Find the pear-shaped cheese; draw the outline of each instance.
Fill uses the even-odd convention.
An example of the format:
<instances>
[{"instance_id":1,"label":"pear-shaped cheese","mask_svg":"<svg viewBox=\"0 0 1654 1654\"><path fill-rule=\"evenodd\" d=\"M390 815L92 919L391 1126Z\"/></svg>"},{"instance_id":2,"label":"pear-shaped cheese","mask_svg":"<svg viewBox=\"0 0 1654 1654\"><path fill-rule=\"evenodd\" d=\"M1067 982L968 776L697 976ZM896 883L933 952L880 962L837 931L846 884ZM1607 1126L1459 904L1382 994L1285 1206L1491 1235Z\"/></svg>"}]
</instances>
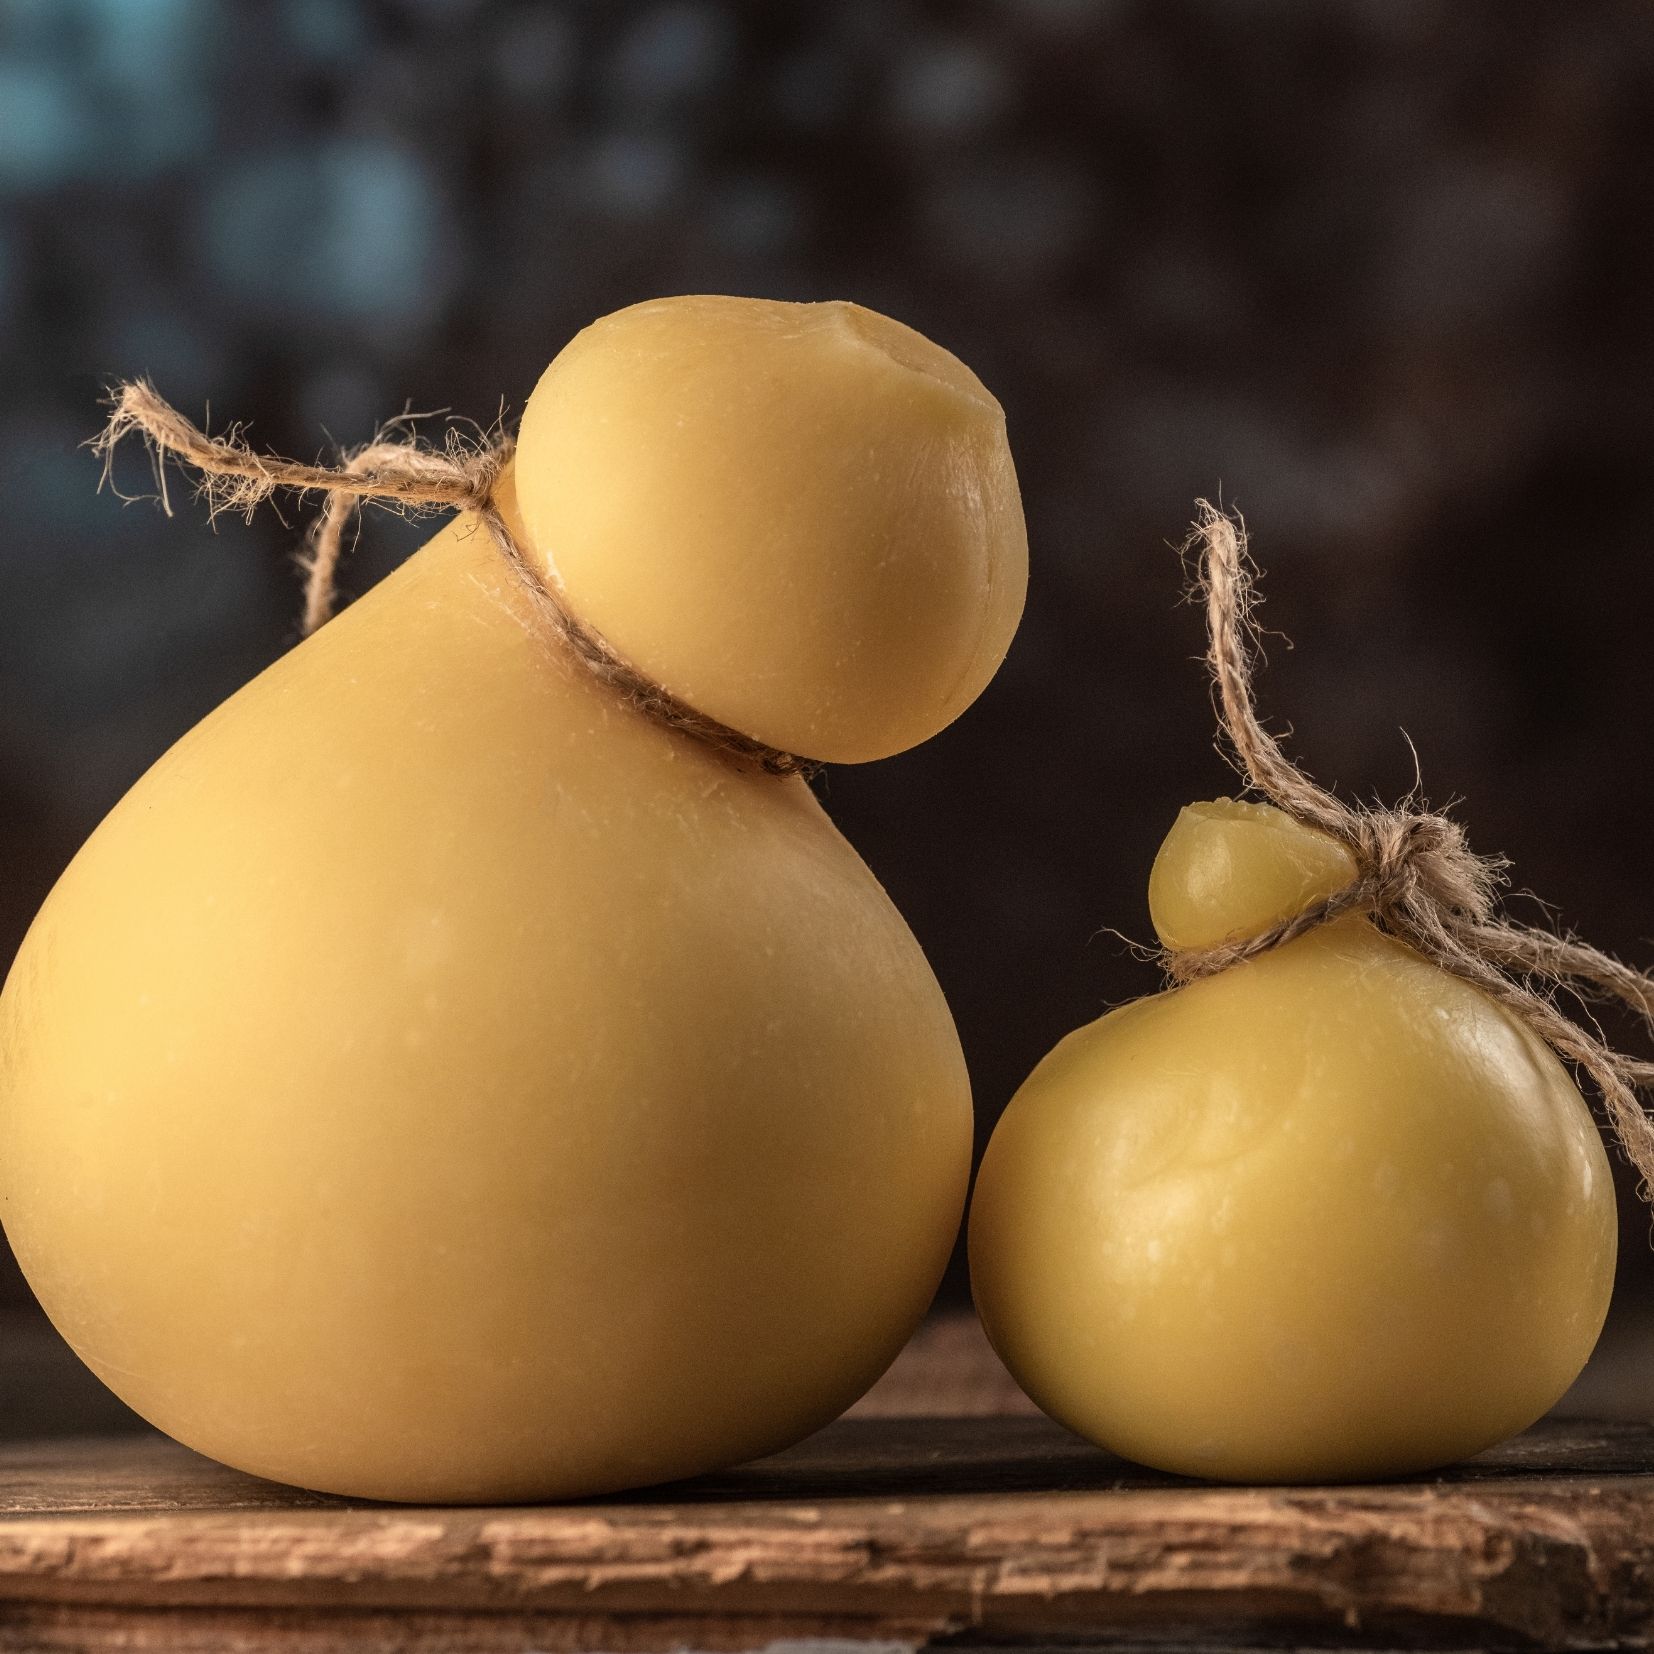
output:
<instances>
[{"instance_id":1,"label":"pear-shaped cheese","mask_svg":"<svg viewBox=\"0 0 1654 1654\"><path fill-rule=\"evenodd\" d=\"M924 1311L948 1255L962 1204L972 1135L966 1074L948 1009L912 935L801 780L766 776L653 724L568 658L473 518L460 518L374 591L228 701L160 760L94 834L45 903L0 998L0 1215L25 1272L56 1325L92 1369L144 1416L190 1446L250 1472L337 1493L406 1500L488 1501L563 1498L680 1477L780 1448L836 1415L888 1364Z\"/></svg>"},{"instance_id":2,"label":"pear-shaped cheese","mask_svg":"<svg viewBox=\"0 0 1654 1654\"><path fill-rule=\"evenodd\" d=\"M969 1234L973 1289L992 1342L1029 1394L1054 1417L1109 1449L1161 1469L1216 1478L1299 1481L1387 1476L1427 1469L1476 1452L1529 1425L1560 1397L1588 1358L1608 1308L1617 1234L1609 1164L1583 1099L1552 1051L1497 1004L1354 915L1202 981L1131 1004L1068 1036L1032 1074L996 1128L977 1183ZM1151 883L1152 916L1165 945L1193 949L1257 933L1348 884L1355 870L1344 848L1268 807L1221 801L1186 810L1163 846Z\"/></svg>"}]
</instances>

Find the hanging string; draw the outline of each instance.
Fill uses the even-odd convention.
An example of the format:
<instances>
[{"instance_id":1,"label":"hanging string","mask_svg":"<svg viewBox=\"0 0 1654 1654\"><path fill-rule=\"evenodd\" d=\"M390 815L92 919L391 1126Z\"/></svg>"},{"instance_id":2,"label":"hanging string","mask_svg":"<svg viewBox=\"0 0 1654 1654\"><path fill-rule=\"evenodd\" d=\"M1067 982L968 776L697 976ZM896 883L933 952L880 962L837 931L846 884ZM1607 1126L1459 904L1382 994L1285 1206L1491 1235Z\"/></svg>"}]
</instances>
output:
<instances>
[{"instance_id":1,"label":"hanging string","mask_svg":"<svg viewBox=\"0 0 1654 1654\"><path fill-rule=\"evenodd\" d=\"M1209 637L1207 654L1222 734L1252 789L1296 821L1339 840L1353 856L1357 874L1346 887L1257 934L1162 956L1171 980L1183 984L1243 964L1348 913L1359 912L1437 965L1480 988L1591 1079L1600 1093L1613 1135L1639 1174L1644 1198L1654 1198L1654 1127L1638 1093L1654 1085L1654 1064L1614 1050L1597 1030L1563 1013L1554 996L1561 989L1582 1000L1617 1001L1654 1032L1654 975L1640 972L1575 938L1518 922L1500 909L1499 898L1506 882L1504 860L1473 853L1459 824L1443 814L1407 808L1373 808L1349 805L1316 783L1288 758L1258 717L1253 686L1255 577L1242 522L1202 500L1187 551L1197 557Z\"/></svg>"},{"instance_id":2,"label":"hanging string","mask_svg":"<svg viewBox=\"0 0 1654 1654\"><path fill-rule=\"evenodd\" d=\"M140 434L154 456L162 506L171 515L164 461L169 457L195 470L210 514L232 511L248 516L280 490L320 494L324 500L301 559L306 574L303 633L309 636L332 616L337 602L337 578L345 537L363 501L372 500L414 513L451 508L474 513L552 631L587 669L657 723L778 776L810 772L811 762L759 741L691 707L625 660L604 638L567 608L560 593L533 567L516 542L494 498L497 482L513 451L509 440L479 443L452 429L439 449L410 434L393 438L394 425L334 466L310 464L256 451L234 427L224 436L211 437L167 404L146 381L118 385L110 396L111 415L92 447L105 459L106 477L114 450L129 434Z\"/></svg>"}]
</instances>

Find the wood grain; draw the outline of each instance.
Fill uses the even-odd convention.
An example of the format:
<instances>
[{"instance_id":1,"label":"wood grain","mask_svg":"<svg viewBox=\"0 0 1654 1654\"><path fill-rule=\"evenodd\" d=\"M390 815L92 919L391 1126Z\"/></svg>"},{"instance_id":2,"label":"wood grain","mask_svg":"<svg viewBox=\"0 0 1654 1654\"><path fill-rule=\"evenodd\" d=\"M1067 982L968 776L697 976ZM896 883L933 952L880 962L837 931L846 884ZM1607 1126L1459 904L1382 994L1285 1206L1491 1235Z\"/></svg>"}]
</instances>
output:
<instances>
[{"instance_id":1,"label":"wood grain","mask_svg":"<svg viewBox=\"0 0 1654 1654\"><path fill-rule=\"evenodd\" d=\"M1549 1424L1442 1479L1343 1489L1213 1488L1151 1475L1102 1454L1040 1419L846 1420L796 1449L735 1472L642 1495L559 1507L434 1509L358 1504L289 1490L235 1474L155 1438L41 1444L0 1453L0 1650L26 1650L455 1650L747 1648L830 1637L908 1648L944 1637L957 1644L1268 1646L1647 1647L1654 1632L1654 1428Z\"/></svg>"}]
</instances>

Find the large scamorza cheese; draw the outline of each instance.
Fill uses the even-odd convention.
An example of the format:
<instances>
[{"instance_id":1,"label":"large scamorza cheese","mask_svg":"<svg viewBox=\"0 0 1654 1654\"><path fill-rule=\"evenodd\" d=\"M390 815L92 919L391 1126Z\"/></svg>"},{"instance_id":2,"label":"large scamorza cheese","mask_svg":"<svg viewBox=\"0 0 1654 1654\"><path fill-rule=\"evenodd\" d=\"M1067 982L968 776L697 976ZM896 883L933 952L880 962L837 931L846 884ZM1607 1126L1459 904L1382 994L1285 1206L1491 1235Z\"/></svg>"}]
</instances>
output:
<instances>
[{"instance_id":1,"label":"large scamorza cheese","mask_svg":"<svg viewBox=\"0 0 1654 1654\"><path fill-rule=\"evenodd\" d=\"M800 778L769 775L653 723L570 657L476 520L462 515L376 589L234 696L163 756L94 833L44 904L0 997L0 1218L39 1300L83 1360L140 1414L190 1446L252 1473L342 1494L430 1502L583 1496L693 1474L783 1447L835 1416L879 1375L924 1313L955 1237L971 1157L970 1089L948 1008L914 937ZM748 732L825 756L886 751L939 727L982 686L1015 627L1025 552L999 410L963 368L903 328L850 308L693 300L642 308L588 332L538 393L500 503L523 548L564 580L570 606L702 711L732 721L772 683L778 717ZM696 361L716 335L724 378L639 379L629 330L643 326ZM786 488L824 476L855 493L842 510L770 533ZM686 634L716 610L729 626L709 655L677 649L656 600L678 606ZM832 710L862 669L879 683L861 711ZM734 397L751 380L755 426L744 458ZM852 595L836 609L821 595L830 551ZM701 490L761 470L742 501Z\"/></svg>"}]
</instances>

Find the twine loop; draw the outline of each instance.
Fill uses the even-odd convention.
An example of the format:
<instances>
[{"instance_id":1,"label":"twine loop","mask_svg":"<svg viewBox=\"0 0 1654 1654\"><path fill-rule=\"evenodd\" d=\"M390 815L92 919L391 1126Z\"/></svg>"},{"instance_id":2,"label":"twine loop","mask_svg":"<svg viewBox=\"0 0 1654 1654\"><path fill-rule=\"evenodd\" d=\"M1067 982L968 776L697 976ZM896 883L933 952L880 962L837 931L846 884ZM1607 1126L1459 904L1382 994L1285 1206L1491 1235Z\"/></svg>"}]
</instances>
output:
<instances>
[{"instance_id":1,"label":"twine loop","mask_svg":"<svg viewBox=\"0 0 1654 1654\"><path fill-rule=\"evenodd\" d=\"M1616 1050L1589 1016L1590 1002L1615 1002L1654 1036L1654 975L1631 967L1570 935L1519 922L1500 908L1509 866L1503 858L1475 853L1458 821L1408 800L1389 808L1346 804L1292 762L1258 717L1253 686L1255 577L1241 521L1203 501L1186 552L1198 558L1197 590L1206 605L1209 666L1222 735L1250 789L1299 823L1326 833L1349 849L1357 871L1349 884L1257 934L1230 938L1205 948L1162 952L1162 966L1174 984L1190 983L1247 962L1348 914L1358 912L1435 964L1482 990L1589 1078L1599 1092L1613 1136L1639 1175L1642 1196L1654 1201L1654 1127L1638 1093L1654 1085L1654 1063ZM1558 1004L1558 994L1569 994L1578 1009L1571 1016Z\"/></svg>"},{"instance_id":2,"label":"twine loop","mask_svg":"<svg viewBox=\"0 0 1654 1654\"><path fill-rule=\"evenodd\" d=\"M110 393L110 419L90 446L103 457L107 482L114 450L128 434L140 434L153 455L161 508L172 515L164 461L169 456L195 470L210 517L231 510L249 517L279 490L322 494L323 504L298 559L306 577L302 634L308 637L331 618L337 604L337 577L347 534L365 500L417 515L450 508L475 513L547 626L586 668L655 722L774 775L809 774L812 762L775 748L696 710L628 662L610 643L569 609L552 581L538 573L517 543L495 500L495 491L514 450L509 437L473 438L451 428L441 448L420 440L408 419L391 422L369 444L345 455L337 465L310 464L256 451L235 426L220 437L210 436L167 404L146 380L121 383Z\"/></svg>"}]
</instances>

